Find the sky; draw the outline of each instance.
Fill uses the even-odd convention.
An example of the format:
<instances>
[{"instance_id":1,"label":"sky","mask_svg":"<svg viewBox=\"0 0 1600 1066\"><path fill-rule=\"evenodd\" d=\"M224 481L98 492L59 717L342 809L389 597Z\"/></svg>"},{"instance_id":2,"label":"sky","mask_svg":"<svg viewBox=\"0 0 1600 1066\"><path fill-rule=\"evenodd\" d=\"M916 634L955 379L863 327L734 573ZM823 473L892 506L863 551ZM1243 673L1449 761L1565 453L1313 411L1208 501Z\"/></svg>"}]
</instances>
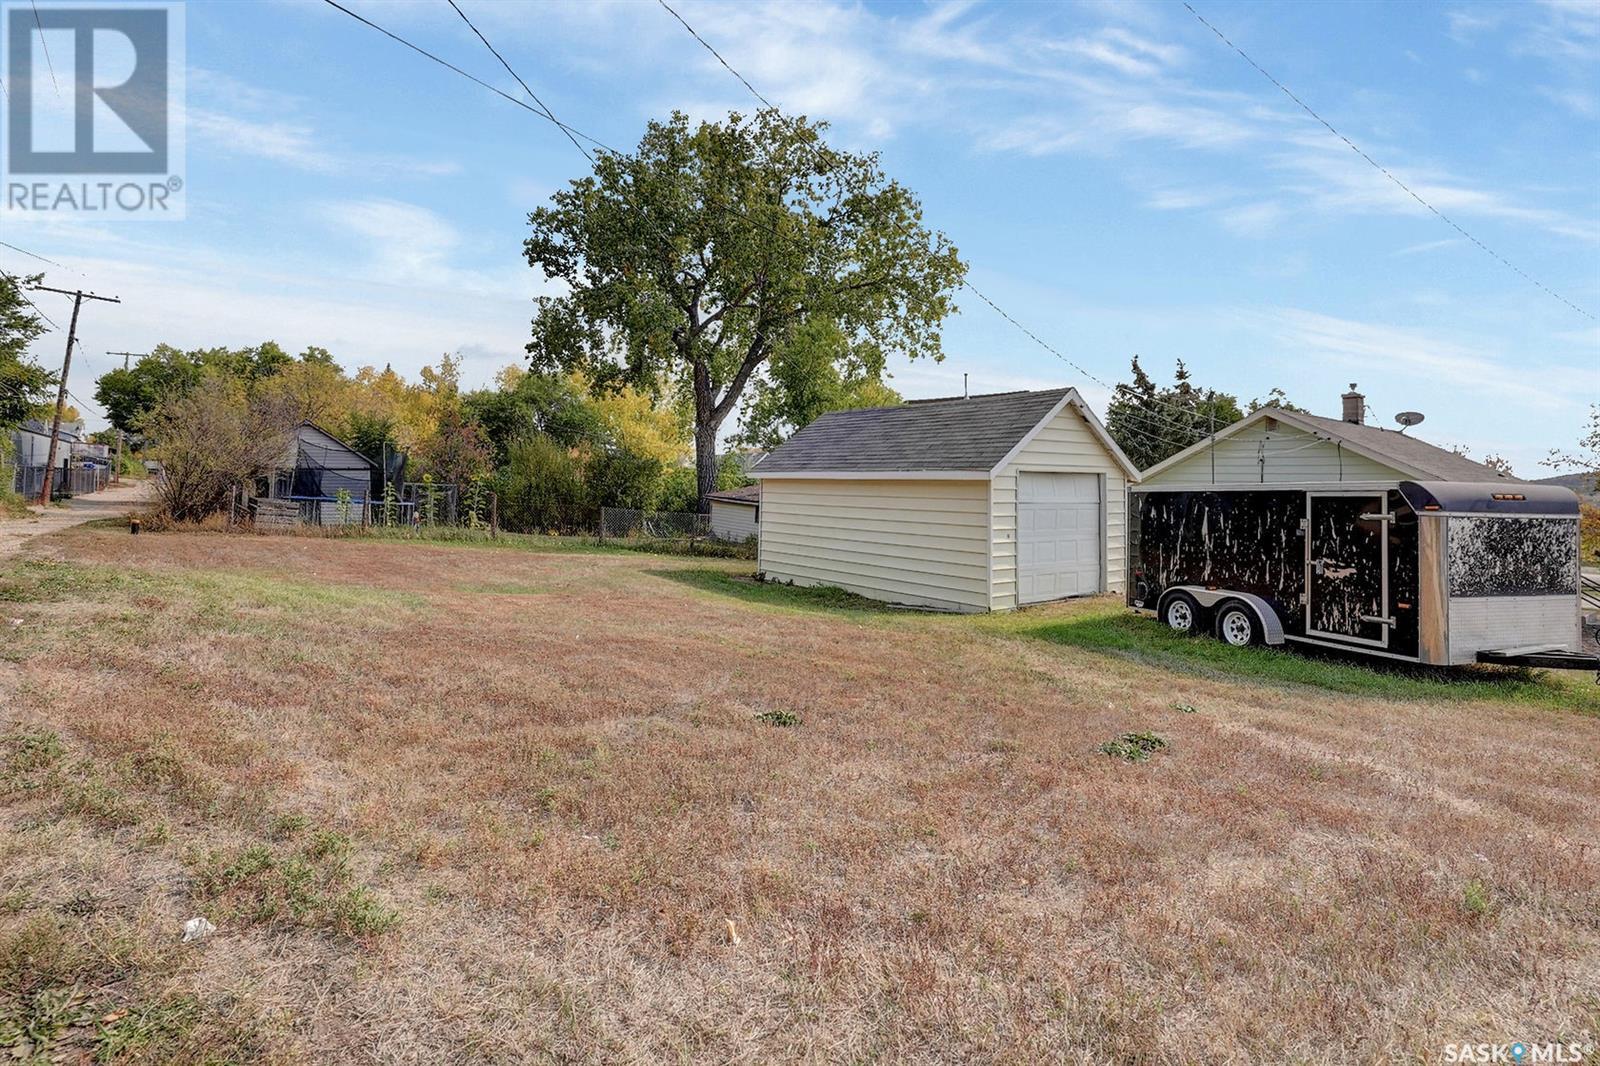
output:
<instances>
[{"instance_id":1,"label":"sky","mask_svg":"<svg viewBox=\"0 0 1600 1066\"><path fill-rule=\"evenodd\" d=\"M771 102L828 123L836 147L880 153L885 171L920 196L928 224L947 233L969 263L972 283L1075 366L1044 349L966 291L944 329L944 362L891 360L892 384L910 398L996 390L1075 385L1099 411L1134 355L1163 381L1181 358L1197 382L1250 400L1278 387L1310 411L1337 416L1341 391L1358 382L1379 425L1404 409L1424 412L1423 439L1509 459L1521 476L1549 475L1538 463L1552 447L1572 448L1600 388L1600 324L1544 291L1600 316L1600 3L1278 3L1193 0L1195 10L1343 134L1474 239L1431 214L1264 78L1180 3L712 3L682 0L676 10ZM558 129L317 1L195 2L186 5L186 218L182 222L5 220L0 238L61 263L51 267L0 247L0 268L121 297L121 305L86 305L70 386L94 429L93 378L121 361L104 352L278 342L291 351L326 346L347 369L387 363L409 377L444 352L460 353L469 387L523 359L535 295L552 290L521 256L527 213L589 166ZM635 145L648 121L677 109L706 120L757 106L747 90L655 1L574 3L458 1L559 119L618 149ZM378 3L348 5L513 95L522 91L443 0ZM58 366L63 336L52 332L34 346L38 359ZM41 293L41 306L64 326L70 301Z\"/></svg>"}]
</instances>

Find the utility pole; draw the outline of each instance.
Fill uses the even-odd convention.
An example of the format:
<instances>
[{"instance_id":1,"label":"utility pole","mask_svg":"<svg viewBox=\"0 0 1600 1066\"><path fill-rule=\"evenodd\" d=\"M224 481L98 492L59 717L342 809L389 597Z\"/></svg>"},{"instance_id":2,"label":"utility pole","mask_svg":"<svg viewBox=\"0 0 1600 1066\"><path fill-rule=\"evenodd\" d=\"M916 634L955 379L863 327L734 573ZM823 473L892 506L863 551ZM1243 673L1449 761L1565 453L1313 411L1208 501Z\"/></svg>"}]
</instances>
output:
<instances>
[{"instance_id":1,"label":"utility pole","mask_svg":"<svg viewBox=\"0 0 1600 1066\"><path fill-rule=\"evenodd\" d=\"M113 477L114 483L120 483L122 463L122 453L125 433L118 427L116 455ZM136 356L143 358L151 353L133 353L125 352L106 352L111 356L120 355L124 357L124 371L128 370L130 358Z\"/></svg>"},{"instance_id":2,"label":"utility pole","mask_svg":"<svg viewBox=\"0 0 1600 1066\"><path fill-rule=\"evenodd\" d=\"M81 290L67 290L42 286L34 286L35 291L46 291L74 297L73 311L69 327L62 373L60 378L47 456L47 464L39 501L42 506L48 506L54 479L60 427L66 398L68 375L78 320L82 303L86 299L120 304L120 298L101 296Z\"/></svg>"}]
</instances>

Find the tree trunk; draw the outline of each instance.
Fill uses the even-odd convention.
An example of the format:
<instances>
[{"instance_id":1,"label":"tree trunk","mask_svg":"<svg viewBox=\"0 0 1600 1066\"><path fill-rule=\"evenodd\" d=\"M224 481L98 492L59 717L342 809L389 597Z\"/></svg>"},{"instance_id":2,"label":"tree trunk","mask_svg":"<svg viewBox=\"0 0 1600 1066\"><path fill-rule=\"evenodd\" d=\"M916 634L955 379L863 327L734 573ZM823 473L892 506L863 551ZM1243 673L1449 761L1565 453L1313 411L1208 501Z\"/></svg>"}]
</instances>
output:
<instances>
[{"instance_id":1,"label":"tree trunk","mask_svg":"<svg viewBox=\"0 0 1600 1066\"><path fill-rule=\"evenodd\" d=\"M698 507L699 513L706 514L710 512L709 494L717 490L718 465L716 451L716 426L697 424L695 436Z\"/></svg>"}]
</instances>

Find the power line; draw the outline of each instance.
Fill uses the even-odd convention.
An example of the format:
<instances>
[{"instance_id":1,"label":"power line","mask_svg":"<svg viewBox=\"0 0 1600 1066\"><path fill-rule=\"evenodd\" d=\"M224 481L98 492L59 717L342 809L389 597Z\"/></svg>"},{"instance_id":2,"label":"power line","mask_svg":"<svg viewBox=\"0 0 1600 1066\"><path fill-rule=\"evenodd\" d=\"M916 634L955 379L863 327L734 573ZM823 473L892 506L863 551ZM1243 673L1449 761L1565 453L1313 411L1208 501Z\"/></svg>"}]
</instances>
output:
<instances>
[{"instance_id":1,"label":"power line","mask_svg":"<svg viewBox=\"0 0 1600 1066\"><path fill-rule=\"evenodd\" d=\"M1184 0L1184 6L1195 18L1267 80L1360 157L1419 204L1480 249L1542 291L1590 320L1595 320L1596 316L1555 291L1511 262L1442 212L1338 130L1285 85L1267 71L1198 12L1191 4Z\"/></svg>"},{"instance_id":2,"label":"power line","mask_svg":"<svg viewBox=\"0 0 1600 1066\"><path fill-rule=\"evenodd\" d=\"M621 153L604 142L559 120L538 98L504 58L452 0L451 5L482 42L535 101L537 106L522 101L445 59L344 6L336 0L323 0L330 6L410 50L562 129L569 139L581 138L614 155ZM1114 388L1068 359L1002 311L1004 316L1052 354L1104 388ZM758 222L726 205L708 202L709 206L738 215L747 225L762 226ZM1135 428L1134 432L1165 445L1179 444L1179 440L1160 438ZM987 304L999 311L999 306L965 280L964 285ZM679 16L672 12L704 47L716 54L714 49ZM1193 416L1191 412L1157 399L1156 404ZM739 80L763 103L768 102L740 76ZM784 236L775 227L763 226L780 240ZM574 140L575 146L592 161L591 154ZM717 55L726 69L734 69ZM1191 427L1183 424L1186 437ZM1178 423L1168 419L1168 424L1177 427ZM1190 439L1182 442L1182 447L1192 443Z\"/></svg>"},{"instance_id":3,"label":"power line","mask_svg":"<svg viewBox=\"0 0 1600 1066\"><path fill-rule=\"evenodd\" d=\"M545 117L558 126L576 148L592 163L594 157L577 139L571 130L557 120L551 111L509 64L501 54L487 39L454 0L448 0L451 7L517 82L540 109Z\"/></svg>"},{"instance_id":4,"label":"power line","mask_svg":"<svg viewBox=\"0 0 1600 1066\"><path fill-rule=\"evenodd\" d=\"M30 0L35 20L39 33L40 42L47 64L56 96L60 97L59 86L53 68L44 31L37 6L35 0Z\"/></svg>"},{"instance_id":5,"label":"power line","mask_svg":"<svg viewBox=\"0 0 1600 1066\"><path fill-rule=\"evenodd\" d=\"M1117 388L1087 370L1040 337L964 278L961 284L1007 321L1042 348L1089 380L1116 394ZM664 9L759 101L770 109L779 110L723 57L719 52L664 0L656 0ZM1157 404L1192 417L1194 412L1160 400L1153 400ZM1167 426L1186 431L1191 427L1165 416ZM1155 438L1146 433L1146 437L1167 445L1179 443L1175 440Z\"/></svg>"},{"instance_id":6,"label":"power line","mask_svg":"<svg viewBox=\"0 0 1600 1066\"><path fill-rule=\"evenodd\" d=\"M55 329L59 330L60 326L43 311L27 294L20 277L0 268L0 275L11 281L20 297L39 315Z\"/></svg>"},{"instance_id":7,"label":"power line","mask_svg":"<svg viewBox=\"0 0 1600 1066\"><path fill-rule=\"evenodd\" d=\"M513 104L553 123L563 129L568 135L580 137L602 148L606 147L603 143L577 129L559 121L553 115L534 107L433 53L396 34L334 0L323 0L330 6L407 48L496 94Z\"/></svg>"},{"instance_id":8,"label":"power line","mask_svg":"<svg viewBox=\"0 0 1600 1066\"><path fill-rule=\"evenodd\" d=\"M69 269L59 262L15 245L4 241L0 241L0 246L9 249L51 265L65 269Z\"/></svg>"},{"instance_id":9,"label":"power line","mask_svg":"<svg viewBox=\"0 0 1600 1066\"><path fill-rule=\"evenodd\" d=\"M780 110L769 101L741 74L726 61L709 42L704 39L679 13L663 0L658 0L659 4L682 25L687 32L713 55L724 68L744 85L747 90L765 106L774 110Z\"/></svg>"}]
</instances>

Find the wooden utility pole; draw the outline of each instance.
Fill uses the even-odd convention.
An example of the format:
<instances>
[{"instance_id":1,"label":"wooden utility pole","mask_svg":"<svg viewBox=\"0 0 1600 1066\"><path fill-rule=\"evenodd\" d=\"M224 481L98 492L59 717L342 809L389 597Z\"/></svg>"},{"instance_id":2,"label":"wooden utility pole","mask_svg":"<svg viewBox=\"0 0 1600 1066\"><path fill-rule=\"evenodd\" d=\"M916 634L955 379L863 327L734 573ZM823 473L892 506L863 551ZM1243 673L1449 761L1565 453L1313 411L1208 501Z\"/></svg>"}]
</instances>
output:
<instances>
[{"instance_id":1,"label":"wooden utility pole","mask_svg":"<svg viewBox=\"0 0 1600 1066\"><path fill-rule=\"evenodd\" d=\"M113 479L114 483L120 483L122 453L125 433L118 427L115 465L113 471ZM124 371L128 370L130 357L137 356L143 358L151 353L133 353L125 352L106 352L111 356L120 355L124 357Z\"/></svg>"},{"instance_id":2,"label":"wooden utility pole","mask_svg":"<svg viewBox=\"0 0 1600 1066\"><path fill-rule=\"evenodd\" d=\"M70 322L62 371L59 384L47 456L47 463L39 501L42 506L49 506L59 440L59 433L66 399L68 375L78 320L82 303L86 299L120 304L120 298L101 296L81 290L65 290L40 285L32 287L37 291L46 291L74 297L73 313Z\"/></svg>"}]
</instances>

